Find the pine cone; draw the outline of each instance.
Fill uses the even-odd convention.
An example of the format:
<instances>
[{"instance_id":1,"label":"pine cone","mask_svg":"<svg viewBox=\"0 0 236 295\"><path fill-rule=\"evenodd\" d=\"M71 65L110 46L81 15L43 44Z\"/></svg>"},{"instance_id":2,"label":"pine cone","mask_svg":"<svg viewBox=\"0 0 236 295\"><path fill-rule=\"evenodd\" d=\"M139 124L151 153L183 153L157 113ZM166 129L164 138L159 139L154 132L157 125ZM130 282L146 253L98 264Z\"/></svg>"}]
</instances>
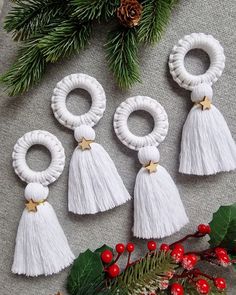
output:
<instances>
[{"instance_id":1,"label":"pine cone","mask_svg":"<svg viewBox=\"0 0 236 295\"><path fill-rule=\"evenodd\" d=\"M120 21L121 24L127 27L133 27L138 25L141 18L142 10L142 5L136 0L121 0L121 4L120 6L117 10L117 16Z\"/></svg>"}]
</instances>

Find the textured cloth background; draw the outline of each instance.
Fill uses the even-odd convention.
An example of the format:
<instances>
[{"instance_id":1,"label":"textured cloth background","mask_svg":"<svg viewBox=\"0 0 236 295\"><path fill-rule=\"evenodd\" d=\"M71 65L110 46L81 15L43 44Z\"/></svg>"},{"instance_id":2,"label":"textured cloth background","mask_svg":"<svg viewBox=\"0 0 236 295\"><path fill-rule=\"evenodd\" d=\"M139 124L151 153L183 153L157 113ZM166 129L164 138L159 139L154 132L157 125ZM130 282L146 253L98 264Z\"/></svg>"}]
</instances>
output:
<instances>
[{"instance_id":1,"label":"textured cloth background","mask_svg":"<svg viewBox=\"0 0 236 295\"><path fill-rule=\"evenodd\" d=\"M128 190L132 194L136 175L140 167L137 157L137 153L124 147L115 136L112 126L112 120L115 109L125 98L135 95L146 95L156 99L165 107L169 117L170 126L168 136L160 148L162 165L166 167L178 185L190 222L181 232L167 239L167 243L195 229L197 224L210 221L212 214L221 204L230 204L236 201L235 190L236 173L223 173L208 177L183 176L178 173L178 159L182 126L191 107L190 92L180 88L172 79L168 70L167 62L170 51L180 38L192 32L201 32L213 34L224 46L226 57L226 67L221 78L214 86L214 103L222 112L236 140L236 102L235 98L236 88L235 78L236 72L235 54L236 50L236 0L210 0L206 1L182 0L173 13L169 26L160 43L153 47L141 48L140 53L141 72L143 83L138 84L129 91L123 92L117 88L107 67L103 46L106 35L106 28L101 26L96 27L90 47L79 55L49 67L41 83L23 97L9 98L1 88L0 111L0 165L1 169L0 180L0 295L16 294L21 295L48 295L61 291L66 294L65 287L66 279L69 269L51 277L27 278L11 274L10 270L13 256L15 237L20 217L24 208L24 199L23 195L25 184L13 173L11 155L13 147L18 138L26 132L36 129L44 129L56 135L64 146L67 158L65 170L59 180L50 187L49 201L53 206L69 241L70 246L76 255L88 248L94 249L106 242L112 246L119 242L126 242L132 239L137 245L137 254L141 254L147 242L131 238L132 217L132 201L118 208L102 214L79 217L67 212L67 186L68 166L75 144L72 132L59 124L53 116L50 106L50 101L54 85L66 75L77 72L85 73L97 78L104 88L107 96L107 108L104 117L96 127L97 141L103 145L114 160ZM0 45L0 72L4 72L16 57L16 45L2 29L3 19L10 7L5 2L1 18ZM74 114L82 114L90 107L90 97L83 91L76 90L68 97L68 107ZM153 122L149 115L138 112L130 117L129 127L135 134L145 134L151 130ZM209 64L208 57L200 51L194 51L186 57L186 63L189 70L197 74L205 71ZM28 154L29 165L38 170L46 168L50 161L49 153L40 147L34 147ZM227 269L224 274L231 284L229 294L235 294L236 286L232 271ZM198 245L203 248L207 247L207 239ZM195 247L199 244L190 243Z\"/></svg>"}]
</instances>

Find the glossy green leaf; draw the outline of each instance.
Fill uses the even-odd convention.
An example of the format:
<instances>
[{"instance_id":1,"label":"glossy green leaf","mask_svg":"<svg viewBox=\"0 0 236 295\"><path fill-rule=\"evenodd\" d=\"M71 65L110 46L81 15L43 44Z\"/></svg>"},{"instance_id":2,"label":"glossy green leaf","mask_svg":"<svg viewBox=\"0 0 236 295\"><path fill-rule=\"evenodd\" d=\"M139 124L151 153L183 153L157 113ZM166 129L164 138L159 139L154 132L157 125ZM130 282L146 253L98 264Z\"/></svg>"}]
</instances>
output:
<instances>
[{"instance_id":1,"label":"glossy green leaf","mask_svg":"<svg viewBox=\"0 0 236 295\"><path fill-rule=\"evenodd\" d=\"M102 286L104 279L105 274L103 270L103 266L100 257L100 255L89 250L79 255L79 256L74 262L68 277L67 287L69 294L74 295L88 295L97 294L96 290Z\"/></svg>"},{"instance_id":2,"label":"glossy green leaf","mask_svg":"<svg viewBox=\"0 0 236 295\"><path fill-rule=\"evenodd\" d=\"M213 218L211 222L210 223L211 228L210 239L209 244L210 242L211 247L215 247L220 246L225 248L229 250L230 251L235 251L236 247L236 202L235 204L227 206L221 206L218 211L213 214Z\"/></svg>"}]
</instances>

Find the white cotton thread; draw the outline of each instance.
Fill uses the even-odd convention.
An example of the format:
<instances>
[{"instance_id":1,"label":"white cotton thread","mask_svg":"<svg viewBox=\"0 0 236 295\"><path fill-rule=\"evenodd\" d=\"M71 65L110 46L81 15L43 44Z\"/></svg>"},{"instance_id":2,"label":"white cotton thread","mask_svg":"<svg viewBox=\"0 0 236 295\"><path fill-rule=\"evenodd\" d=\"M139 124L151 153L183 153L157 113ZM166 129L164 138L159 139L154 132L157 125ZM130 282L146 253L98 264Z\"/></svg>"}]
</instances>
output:
<instances>
[{"instance_id":1,"label":"white cotton thread","mask_svg":"<svg viewBox=\"0 0 236 295\"><path fill-rule=\"evenodd\" d=\"M184 38L178 41L177 45L173 47L172 51L169 58L169 64L170 72L173 78L179 85L179 86L188 90L192 90L196 86L202 83L206 83L210 85L217 81L222 74L225 66L225 57L223 48L219 42L213 36L202 33L192 33L192 34L184 36ZM185 67L184 63L184 59L187 53L193 49L202 49L209 55L210 59L210 66L206 73L199 75L195 75L188 73Z\"/></svg>"},{"instance_id":2,"label":"white cotton thread","mask_svg":"<svg viewBox=\"0 0 236 295\"><path fill-rule=\"evenodd\" d=\"M152 146L152 145L157 146L164 140L167 134L168 130L168 120L167 115L163 107L155 100L145 96L135 96L127 99L119 105L115 113L114 118L113 125L117 136L123 144L130 148L134 150L138 150L142 147L149 145ZM152 115L154 120L155 124L153 131L149 134L145 136L137 136L130 132L127 125L127 121L130 114L137 110L142 110L146 111Z\"/></svg>"},{"instance_id":3,"label":"white cotton thread","mask_svg":"<svg viewBox=\"0 0 236 295\"><path fill-rule=\"evenodd\" d=\"M91 127L86 125L82 125L78 127L74 130L74 136L77 142L79 142L84 138L88 140L90 140L94 141L96 136L94 129Z\"/></svg>"},{"instance_id":4,"label":"white cotton thread","mask_svg":"<svg viewBox=\"0 0 236 295\"><path fill-rule=\"evenodd\" d=\"M211 175L220 172L227 172L236 169L236 146L226 122L223 116L218 109L214 106L212 84L218 80L222 73L225 66L225 57L223 48L218 41L213 36L200 33L195 33L183 37L173 49L170 55L169 62L170 72L174 80L182 87L191 91L191 99L194 104L189 114L183 127L181 145L179 172L184 174L203 175ZM184 65L184 58L188 51L196 48L204 50L210 56L210 66L206 73L199 75L193 75L187 72ZM204 101L208 101L208 105L204 105Z\"/></svg>"},{"instance_id":5,"label":"white cotton thread","mask_svg":"<svg viewBox=\"0 0 236 295\"><path fill-rule=\"evenodd\" d=\"M59 82L53 92L52 101L52 109L57 120L66 127L74 130L74 139L78 142L78 146L75 150L70 161L68 187L68 210L75 214L93 214L111 209L124 203L131 199L130 195L126 189L120 176L111 158L102 146L94 141L96 136L93 127L102 118L106 105L106 97L103 88L99 82L94 78L84 74L73 74L66 77ZM66 107L66 98L69 92L76 88L82 88L88 91L92 98L92 104L90 110L85 114L78 116L71 114Z\"/></svg>"},{"instance_id":6,"label":"white cotton thread","mask_svg":"<svg viewBox=\"0 0 236 295\"><path fill-rule=\"evenodd\" d=\"M65 160L65 156L64 149L61 144L59 140L53 135L47 131L39 130L35 130L27 133L18 140L14 147L12 155L13 161L13 165L15 172L19 177L22 180L28 183L33 182L38 182L46 186L51 183L58 179L64 168ZM51 162L49 166L46 170L42 171L33 171L28 165L25 158L26 154L30 147L37 144L42 145L46 147L49 151L51 155Z\"/></svg>"},{"instance_id":7,"label":"white cotton thread","mask_svg":"<svg viewBox=\"0 0 236 295\"><path fill-rule=\"evenodd\" d=\"M25 199L27 200L26 207L23 212L19 224L16 239L14 257L12 268L12 272L16 274L29 276L50 275L57 273L72 263L74 258L65 235L60 225L56 215L51 205L46 201L49 193L48 185L53 182L59 177L63 170L65 162L65 157L64 150L59 140L49 132L40 130L36 130L27 133L17 141L12 155L13 159L13 167L17 175L24 181L28 183L25 189ZM29 148L34 144L39 144L43 145L49 149L52 158L51 163L48 168L44 171L39 172L31 170L26 163L26 155Z\"/></svg>"},{"instance_id":8,"label":"white cotton thread","mask_svg":"<svg viewBox=\"0 0 236 295\"><path fill-rule=\"evenodd\" d=\"M68 128L73 129L81 125L87 125L92 127L97 124L102 117L106 107L106 98L105 93L102 86L96 79L85 74L77 73L79 74L72 74L67 76L57 83L56 87L53 92L52 100L51 101L51 105L54 115L59 122L63 125ZM74 115L67 110L66 104L66 100L69 93L76 88L80 88L86 90L91 96L92 100L92 104L90 110L86 113L82 115L78 116Z\"/></svg>"},{"instance_id":9,"label":"white cotton thread","mask_svg":"<svg viewBox=\"0 0 236 295\"><path fill-rule=\"evenodd\" d=\"M114 116L114 128L117 136L123 144L132 149L138 151L138 157L140 162L143 166L137 174L134 191L134 220L133 233L136 237L145 239L156 238L162 238L170 235L181 229L184 225L188 223L188 219L177 188L169 173L159 164L160 156L157 146L165 139L168 131L168 117L163 107L156 101L151 98L144 96L130 97L124 101L118 107ZM149 134L143 137L134 135L128 130L127 121L130 114L137 110L144 110L148 112L153 116L155 126L153 131Z\"/></svg>"}]
</instances>

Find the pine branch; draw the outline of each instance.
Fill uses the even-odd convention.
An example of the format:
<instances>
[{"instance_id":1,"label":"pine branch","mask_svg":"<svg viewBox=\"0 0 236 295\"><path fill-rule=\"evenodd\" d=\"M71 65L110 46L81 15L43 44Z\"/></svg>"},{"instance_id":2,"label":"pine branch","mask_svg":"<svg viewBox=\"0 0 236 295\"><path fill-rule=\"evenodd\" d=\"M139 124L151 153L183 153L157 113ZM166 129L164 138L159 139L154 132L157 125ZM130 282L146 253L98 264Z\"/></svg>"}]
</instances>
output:
<instances>
[{"instance_id":1,"label":"pine branch","mask_svg":"<svg viewBox=\"0 0 236 295\"><path fill-rule=\"evenodd\" d=\"M46 25L50 25L52 28L64 19L68 11L68 0L27 0L29 1L23 0L21 1L17 1L5 19L4 27L7 32L13 32L13 40L25 40L29 38L37 33L41 32Z\"/></svg>"},{"instance_id":2,"label":"pine branch","mask_svg":"<svg viewBox=\"0 0 236 295\"><path fill-rule=\"evenodd\" d=\"M119 0L112 0L114 1L108 0L71 0L71 3L73 7L73 13L72 15L78 18L81 22L85 22L93 20L103 20L108 21L114 14L120 2Z\"/></svg>"},{"instance_id":3,"label":"pine branch","mask_svg":"<svg viewBox=\"0 0 236 295\"><path fill-rule=\"evenodd\" d=\"M142 0L143 9L142 16L138 30L138 35L139 41L147 43L155 43L160 39L163 32L167 24L170 17L173 6L177 3L178 0Z\"/></svg>"},{"instance_id":4,"label":"pine branch","mask_svg":"<svg viewBox=\"0 0 236 295\"><path fill-rule=\"evenodd\" d=\"M14 96L25 92L29 90L31 86L37 83L41 79L46 67L46 61L43 55L38 47L38 38L31 40L24 44L20 50L16 61L4 75L0 77L0 82L6 85L6 87L10 96Z\"/></svg>"},{"instance_id":5,"label":"pine branch","mask_svg":"<svg viewBox=\"0 0 236 295\"><path fill-rule=\"evenodd\" d=\"M68 57L73 53L77 53L87 45L90 37L91 37L92 28L91 23L78 24L78 21L72 20L74 19L69 19L64 21L57 27L46 36L41 39L39 43L39 47L42 51L47 61L53 62L57 61L60 57Z\"/></svg>"},{"instance_id":6,"label":"pine branch","mask_svg":"<svg viewBox=\"0 0 236 295\"><path fill-rule=\"evenodd\" d=\"M129 29L119 26L108 34L108 41L105 47L106 47L107 57L110 69L113 73L118 83L121 88L128 88L136 82L140 82L139 66L138 59L138 44L137 33L135 29Z\"/></svg>"},{"instance_id":7,"label":"pine branch","mask_svg":"<svg viewBox=\"0 0 236 295\"><path fill-rule=\"evenodd\" d=\"M111 283L111 289L118 286L122 290L126 290L127 294L130 295L140 294L146 292L156 290L159 288L159 284L163 279L166 275L166 272L170 271L174 271L177 266L173 261L170 255L170 253L166 253L162 251L163 252L154 252L153 254L145 256L144 258L137 262L133 265L129 267L116 279Z\"/></svg>"}]
</instances>

